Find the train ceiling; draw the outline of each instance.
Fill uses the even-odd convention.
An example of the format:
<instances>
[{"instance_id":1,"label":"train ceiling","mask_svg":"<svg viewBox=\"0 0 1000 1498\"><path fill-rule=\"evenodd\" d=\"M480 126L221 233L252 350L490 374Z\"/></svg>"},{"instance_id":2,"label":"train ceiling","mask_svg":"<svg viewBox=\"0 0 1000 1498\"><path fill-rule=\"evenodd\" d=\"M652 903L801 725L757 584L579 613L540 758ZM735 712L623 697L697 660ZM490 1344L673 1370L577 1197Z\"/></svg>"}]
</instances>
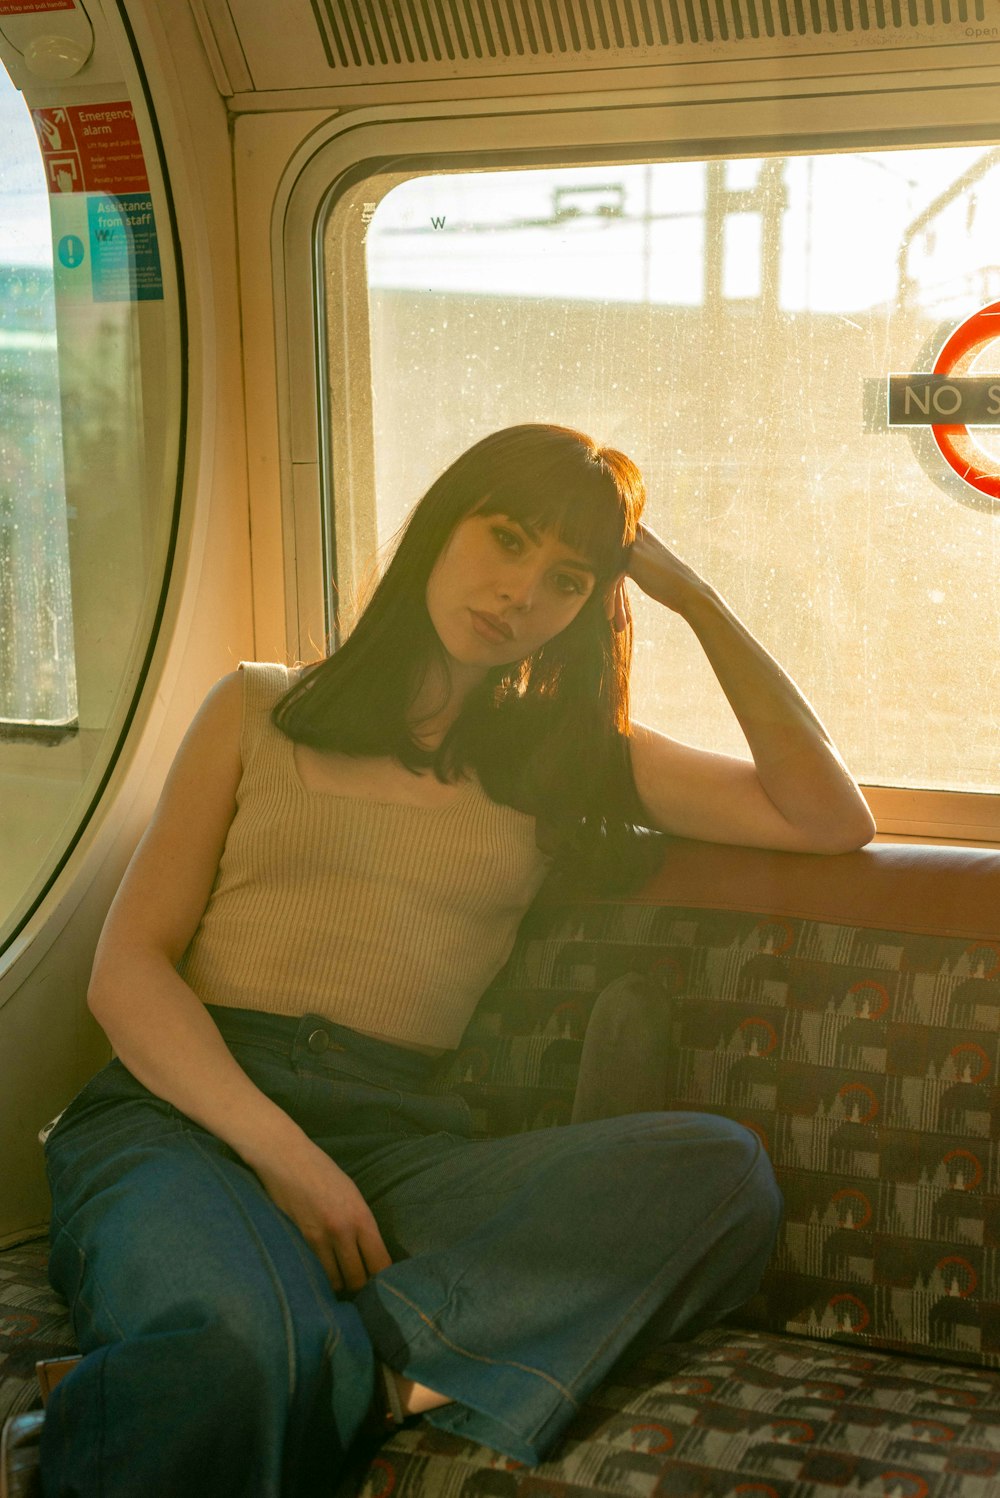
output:
<instances>
[{"instance_id":1,"label":"train ceiling","mask_svg":"<svg viewBox=\"0 0 1000 1498\"><path fill-rule=\"evenodd\" d=\"M652 69L683 63L800 59L904 52L915 66L971 64L984 41L1000 37L1000 0L280 0L189 0L207 43L221 68L227 93L306 90L342 85L517 77L536 88L539 82L596 71Z\"/></svg>"}]
</instances>

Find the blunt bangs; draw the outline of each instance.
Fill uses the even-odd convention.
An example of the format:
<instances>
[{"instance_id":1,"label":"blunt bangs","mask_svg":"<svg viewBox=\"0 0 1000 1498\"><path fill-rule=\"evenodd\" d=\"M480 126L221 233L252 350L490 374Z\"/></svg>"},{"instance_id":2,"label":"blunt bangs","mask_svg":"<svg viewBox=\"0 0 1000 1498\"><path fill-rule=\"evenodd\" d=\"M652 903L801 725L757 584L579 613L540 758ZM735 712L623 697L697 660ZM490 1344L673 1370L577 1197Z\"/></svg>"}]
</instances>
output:
<instances>
[{"instance_id":1,"label":"blunt bangs","mask_svg":"<svg viewBox=\"0 0 1000 1498\"><path fill-rule=\"evenodd\" d=\"M600 584L623 570L625 550L633 543L645 496L641 475L629 459L611 449L587 449L580 440L550 442L547 451L533 453L531 464L518 464L515 472L501 470L486 497L472 511L484 515L503 514L532 532L549 532L590 563Z\"/></svg>"}]
</instances>

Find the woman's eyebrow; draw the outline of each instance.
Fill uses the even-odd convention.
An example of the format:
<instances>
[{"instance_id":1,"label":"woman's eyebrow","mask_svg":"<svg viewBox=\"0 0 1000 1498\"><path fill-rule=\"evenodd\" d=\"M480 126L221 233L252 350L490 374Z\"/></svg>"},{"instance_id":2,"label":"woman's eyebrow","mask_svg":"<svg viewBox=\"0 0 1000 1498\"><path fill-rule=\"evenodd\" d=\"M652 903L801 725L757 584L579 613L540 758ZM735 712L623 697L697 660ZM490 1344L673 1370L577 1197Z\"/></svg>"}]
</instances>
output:
<instances>
[{"instance_id":1,"label":"woman's eyebrow","mask_svg":"<svg viewBox=\"0 0 1000 1498\"><path fill-rule=\"evenodd\" d=\"M570 567L585 572L592 577L596 577L596 569L594 565L575 552L572 556L561 558L557 565ZM507 516L508 521L520 527L532 543L536 546L540 544L541 533L538 528L523 520L517 520L513 517Z\"/></svg>"}]
</instances>

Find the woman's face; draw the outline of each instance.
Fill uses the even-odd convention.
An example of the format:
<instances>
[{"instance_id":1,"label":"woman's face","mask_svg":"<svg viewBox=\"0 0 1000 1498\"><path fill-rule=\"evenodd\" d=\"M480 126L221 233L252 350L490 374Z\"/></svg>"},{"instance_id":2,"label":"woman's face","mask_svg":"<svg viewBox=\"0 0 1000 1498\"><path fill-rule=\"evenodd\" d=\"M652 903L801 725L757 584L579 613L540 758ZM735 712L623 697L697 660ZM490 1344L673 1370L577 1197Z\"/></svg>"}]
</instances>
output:
<instances>
[{"instance_id":1,"label":"woman's face","mask_svg":"<svg viewBox=\"0 0 1000 1498\"><path fill-rule=\"evenodd\" d=\"M490 669L525 658L569 625L589 598L596 582L590 562L550 533L530 531L502 514L471 514L459 523L439 556L428 581L426 599L431 621L454 666L466 668L471 680Z\"/></svg>"}]
</instances>

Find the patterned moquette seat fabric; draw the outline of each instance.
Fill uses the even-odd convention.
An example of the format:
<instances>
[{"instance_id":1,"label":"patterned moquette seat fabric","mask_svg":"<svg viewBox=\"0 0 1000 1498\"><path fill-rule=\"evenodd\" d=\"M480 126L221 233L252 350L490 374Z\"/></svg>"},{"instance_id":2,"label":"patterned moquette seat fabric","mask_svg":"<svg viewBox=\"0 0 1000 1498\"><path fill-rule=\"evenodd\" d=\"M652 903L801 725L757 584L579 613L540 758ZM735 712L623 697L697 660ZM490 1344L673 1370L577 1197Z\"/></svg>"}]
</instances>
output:
<instances>
[{"instance_id":1,"label":"patterned moquette seat fabric","mask_svg":"<svg viewBox=\"0 0 1000 1498\"><path fill-rule=\"evenodd\" d=\"M767 1149L785 1198L785 1217L774 1259L758 1298L742 1314L745 1325L1000 1367L1000 1183L996 1078L1000 990L1000 943L853 928L816 921L627 904L597 904L587 907L537 909L530 914L513 960L481 1003L449 1079L468 1095L484 1133L568 1122L587 1019L602 988L629 971L648 977L668 1007L665 1094L674 1108L722 1113L755 1129Z\"/></svg>"},{"instance_id":2,"label":"patterned moquette seat fabric","mask_svg":"<svg viewBox=\"0 0 1000 1498\"><path fill-rule=\"evenodd\" d=\"M47 1276L48 1240L40 1239L0 1252L0 1425L9 1416L36 1406L41 1402L34 1367L36 1360L70 1355L77 1350L67 1308L49 1287Z\"/></svg>"},{"instance_id":3,"label":"patterned moquette seat fabric","mask_svg":"<svg viewBox=\"0 0 1000 1498\"><path fill-rule=\"evenodd\" d=\"M372 1498L480 1498L583 1498L587 1494L613 1494L628 1498L879 1498L996 1498L1000 1483L1000 1374L799 1339L725 1327L707 1332L687 1344L666 1344L607 1380L576 1417L553 1459L531 1470L421 1423L399 1431L340 1491ZM35 1356L56 1356L73 1349L68 1317L45 1283L46 1244L42 1241L0 1253L0 1418L40 1402L32 1368Z\"/></svg>"},{"instance_id":4,"label":"patterned moquette seat fabric","mask_svg":"<svg viewBox=\"0 0 1000 1498\"><path fill-rule=\"evenodd\" d=\"M642 1498L996 1498L1000 1488L1000 1375L789 1337L719 1327L683 1344L665 1344L604 1383L575 1418L551 1460L529 1469L421 1423L394 1435L353 1488L367 1498L545 1498L586 1498L587 1494Z\"/></svg>"}]
</instances>

